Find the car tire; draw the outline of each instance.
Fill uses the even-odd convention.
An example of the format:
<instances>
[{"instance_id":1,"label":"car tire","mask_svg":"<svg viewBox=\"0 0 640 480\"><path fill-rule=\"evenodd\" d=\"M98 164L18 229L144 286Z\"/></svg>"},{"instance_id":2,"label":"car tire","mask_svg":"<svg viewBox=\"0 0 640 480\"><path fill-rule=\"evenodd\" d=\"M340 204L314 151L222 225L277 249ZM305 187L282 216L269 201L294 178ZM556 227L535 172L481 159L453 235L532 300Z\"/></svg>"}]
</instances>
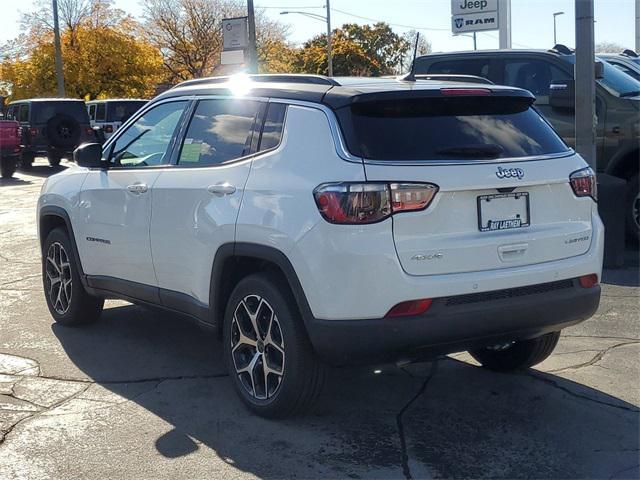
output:
<instances>
[{"instance_id":1,"label":"car tire","mask_svg":"<svg viewBox=\"0 0 640 480\"><path fill-rule=\"evenodd\" d=\"M325 368L318 359L307 336L302 318L288 286L275 275L267 274L255 274L244 278L236 286L230 296L224 317L223 330L224 351L228 370L237 394L251 411L263 417L280 418L305 412L313 406L324 384ZM268 370L265 375L265 364Z\"/></svg>"},{"instance_id":2,"label":"car tire","mask_svg":"<svg viewBox=\"0 0 640 480\"><path fill-rule=\"evenodd\" d=\"M34 155L30 153L24 153L21 155L20 162L20 166L22 170L27 170L27 171L32 169L32 165L34 161Z\"/></svg>"},{"instance_id":3,"label":"car tire","mask_svg":"<svg viewBox=\"0 0 640 480\"><path fill-rule=\"evenodd\" d=\"M7 179L12 177L16 170L16 160L13 158L0 158L0 173L2 178Z\"/></svg>"},{"instance_id":4,"label":"car tire","mask_svg":"<svg viewBox=\"0 0 640 480\"><path fill-rule=\"evenodd\" d=\"M99 317L103 309L104 299L89 295L82 284L72 245L66 230L57 227L49 233L44 243L42 258L42 277L45 296L48 308L55 321L63 326L77 326L95 322Z\"/></svg>"},{"instance_id":5,"label":"car tire","mask_svg":"<svg viewBox=\"0 0 640 480\"><path fill-rule=\"evenodd\" d=\"M633 239L637 242L640 242L640 184L639 186L640 179L638 175L636 175L629 180L627 187L626 229L629 237Z\"/></svg>"},{"instance_id":6,"label":"car tire","mask_svg":"<svg viewBox=\"0 0 640 480\"><path fill-rule=\"evenodd\" d=\"M557 344L560 336L560 332L553 332L542 336L527 340L517 341L510 345L504 348L486 348L473 350L469 351L473 358L479 362L482 366L491 370L503 372L529 368L540 363L550 356Z\"/></svg>"},{"instance_id":7,"label":"car tire","mask_svg":"<svg viewBox=\"0 0 640 480\"><path fill-rule=\"evenodd\" d=\"M51 167L55 168L59 167L62 158L60 154L56 152L49 152L47 156L48 160L49 163Z\"/></svg>"}]
</instances>

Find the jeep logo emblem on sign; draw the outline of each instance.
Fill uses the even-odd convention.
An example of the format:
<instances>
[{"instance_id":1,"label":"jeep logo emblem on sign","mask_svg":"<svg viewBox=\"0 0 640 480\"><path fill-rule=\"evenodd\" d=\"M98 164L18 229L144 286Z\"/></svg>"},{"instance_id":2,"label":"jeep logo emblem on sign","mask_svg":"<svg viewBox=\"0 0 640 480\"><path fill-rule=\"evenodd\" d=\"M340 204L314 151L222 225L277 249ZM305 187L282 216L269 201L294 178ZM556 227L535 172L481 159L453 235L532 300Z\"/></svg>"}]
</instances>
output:
<instances>
[{"instance_id":1,"label":"jeep logo emblem on sign","mask_svg":"<svg viewBox=\"0 0 640 480\"><path fill-rule=\"evenodd\" d=\"M524 171L519 168L511 168L503 169L502 167L498 167L496 174L497 177L501 179L504 178L513 178L522 179L524 176Z\"/></svg>"}]
</instances>

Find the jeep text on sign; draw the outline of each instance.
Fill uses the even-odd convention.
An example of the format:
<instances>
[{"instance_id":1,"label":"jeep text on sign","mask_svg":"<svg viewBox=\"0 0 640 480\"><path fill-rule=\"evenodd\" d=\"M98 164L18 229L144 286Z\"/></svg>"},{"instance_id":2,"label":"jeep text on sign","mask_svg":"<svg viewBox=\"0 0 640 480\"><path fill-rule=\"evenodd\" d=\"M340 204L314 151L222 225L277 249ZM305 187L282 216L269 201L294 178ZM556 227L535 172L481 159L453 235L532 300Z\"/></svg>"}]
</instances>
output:
<instances>
[{"instance_id":1,"label":"jeep text on sign","mask_svg":"<svg viewBox=\"0 0 640 480\"><path fill-rule=\"evenodd\" d=\"M466 15L452 15L452 33L455 34L468 32L492 30L499 30L498 13L497 11L490 12Z\"/></svg>"},{"instance_id":2,"label":"jeep text on sign","mask_svg":"<svg viewBox=\"0 0 640 480\"><path fill-rule=\"evenodd\" d=\"M494 12L498 10L498 0L452 0L451 7L453 16L472 14L479 13Z\"/></svg>"}]
</instances>

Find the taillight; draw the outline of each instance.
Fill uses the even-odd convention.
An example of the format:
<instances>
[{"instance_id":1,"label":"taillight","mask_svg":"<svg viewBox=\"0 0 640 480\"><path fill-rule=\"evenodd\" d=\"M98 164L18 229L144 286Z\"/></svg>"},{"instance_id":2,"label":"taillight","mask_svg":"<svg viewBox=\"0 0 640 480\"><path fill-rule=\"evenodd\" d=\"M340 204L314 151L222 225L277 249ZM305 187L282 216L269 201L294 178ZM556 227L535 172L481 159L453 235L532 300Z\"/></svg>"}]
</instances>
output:
<instances>
[{"instance_id":1,"label":"taillight","mask_svg":"<svg viewBox=\"0 0 640 480\"><path fill-rule=\"evenodd\" d=\"M376 182L350 183L345 183L320 184L314 191L314 197L319 211L324 218L331 223L342 224L369 224L383 220L395 213L401 212L422 210L428 207L438 190L437 185L426 183L380 183Z\"/></svg>"},{"instance_id":2,"label":"taillight","mask_svg":"<svg viewBox=\"0 0 640 480\"><path fill-rule=\"evenodd\" d=\"M85 129L86 133L88 136L92 136L94 133L93 129L89 127Z\"/></svg>"},{"instance_id":3,"label":"taillight","mask_svg":"<svg viewBox=\"0 0 640 480\"><path fill-rule=\"evenodd\" d=\"M595 201L597 201L597 185L595 172L589 167L573 172L570 176L570 183L575 195L578 197L590 197Z\"/></svg>"},{"instance_id":4,"label":"taillight","mask_svg":"<svg viewBox=\"0 0 640 480\"><path fill-rule=\"evenodd\" d=\"M432 299L421 299L419 300L413 300L400 303L391 308L385 316L387 318L411 316L421 315L427 311L432 304Z\"/></svg>"},{"instance_id":5,"label":"taillight","mask_svg":"<svg viewBox=\"0 0 640 480\"><path fill-rule=\"evenodd\" d=\"M113 131L113 126L109 124L106 124L104 128L105 133L112 134L114 130Z\"/></svg>"},{"instance_id":6,"label":"taillight","mask_svg":"<svg viewBox=\"0 0 640 480\"><path fill-rule=\"evenodd\" d=\"M37 136L38 134L38 130L39 129L31 127L33 128L29 128L29 134L32 138Z\"/></svg>"},{"instance_id":7,"label":"taillight","mask_svg":"<svg viewBox=\"0 0 640 480\"><path fill-rule=\"evenodd\" d=\"M484 96L489 95L493 92L489 89L483 88L441 88L440 91L442 95L449 96Z\"/></svg>"},{"instance_id":8,"label":"taillight","mask_svg":"<svg viewBox=\"0 0 640 480\"><path fill-rule=\"evenodd\" d=\"M581 287L584 288L591 288L595 286L599 283L597 274L588 274L590 275L585 275L578 278Z\"/></svg>"}]
</instances>

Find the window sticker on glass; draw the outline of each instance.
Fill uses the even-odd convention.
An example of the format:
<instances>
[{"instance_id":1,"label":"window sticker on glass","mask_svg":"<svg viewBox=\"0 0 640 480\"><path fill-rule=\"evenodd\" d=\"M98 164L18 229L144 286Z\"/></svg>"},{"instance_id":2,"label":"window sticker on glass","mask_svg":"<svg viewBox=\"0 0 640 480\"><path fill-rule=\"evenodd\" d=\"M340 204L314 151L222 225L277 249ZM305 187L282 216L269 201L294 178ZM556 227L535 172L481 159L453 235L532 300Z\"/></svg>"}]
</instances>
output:
<instances>
[{"instance_id":1,"label":"window sticker on glass","mask_svg":"<svg viewBox=\"0 0 640 480\"><path fill-rule=\"evenodd\" d=\"M195 141L191 138L186 138L184 142L180 159L180 163L198 163L200 160L200 156L202 152L202 148L203 146L202 141Z\"/></svg>"}]
</instances>

